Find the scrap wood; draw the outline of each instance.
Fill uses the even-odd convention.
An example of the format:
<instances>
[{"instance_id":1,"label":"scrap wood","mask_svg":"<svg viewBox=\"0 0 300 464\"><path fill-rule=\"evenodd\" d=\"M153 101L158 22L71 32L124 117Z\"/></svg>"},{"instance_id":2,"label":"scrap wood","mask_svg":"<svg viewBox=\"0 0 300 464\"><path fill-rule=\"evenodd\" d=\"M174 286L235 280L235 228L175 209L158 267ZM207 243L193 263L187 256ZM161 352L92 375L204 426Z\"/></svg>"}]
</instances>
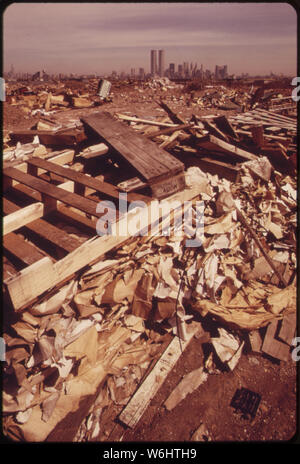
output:
<instances>
[{"instance_id":1,"label":"scrap wood","mask_svg":"<svg viewBox=\"0 0 300 464\"><path fill-rule=\"evenodd\" d=\"M262 244L257 235L249 224L247 220L238 208L236 205L236 209L238 217L238 218L241 222L247 229L251 235L266 260L274 272L277 276L280 282L287 288L288 284L282 274L281 275L276 267L275 267L273 262L265 250L265 249Z\"/></svg>"},{"instance_id":2,"label":"scrap wood","mask_svg":"<svg viewBox=\"0 0 300 464\"><path fill-rule=\"evenodd\" d=\"M287 361L290 354L290 346L287 344L280 341L276 339L276 334L278 323L278 321L274 320L268 325L267 329L261 349L263 353L265 353L275 358L283 361Z\"/></svg>"},{"instance_id":3,"label":"scrap wood","mask_svg":"<svg viewBox=\"0 0 300 464\"><path fill-rule=\"evenodd\" d=\"M204 372L203 367L194 370L184 376L183 378L171 393L168 397L164 404L167 410L171 410L175 408L187 395L191 393L195 390L206 381L208 376L206 372Z\"/></svg>"},{"instance_id":4,"label":"scrap wood","mask_svg":"<svg viewBox=\"0 0 300 464\"><path fill-rule=\"evenodd\" d=\"M161 122L153 120L147 120L135 117L122 114L118 113L116 113L116 115L119 119L127 121L135 122L139 122L151 125L164 127L169 128L174 128L178 127L178 124ZM186 123L183 124L186 125Z\"/></svg>"},{"instance_id":5,"label":"scrap wood","mask_svg":"<svg viewBox=\"0 0 300 464\"><path fill-rule=\"evenodd\" d=\"M174 367L182 352L188 345L198 330L198 324L194 322L190 325L186 341L182 341L180 342L178 337L174 337L169 345L146 378L140 386L118 418L125 424L133 429L142 417L150 402L154 397L158 390L164 382L168 374Z\"/></svg>"}]
</instances>

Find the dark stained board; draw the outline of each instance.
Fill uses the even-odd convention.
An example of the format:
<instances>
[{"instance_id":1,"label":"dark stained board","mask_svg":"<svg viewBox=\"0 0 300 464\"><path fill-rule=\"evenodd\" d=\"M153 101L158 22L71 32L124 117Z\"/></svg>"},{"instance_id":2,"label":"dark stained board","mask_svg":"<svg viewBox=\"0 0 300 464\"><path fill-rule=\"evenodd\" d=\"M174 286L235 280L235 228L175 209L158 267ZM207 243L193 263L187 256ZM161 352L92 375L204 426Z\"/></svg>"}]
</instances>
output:
<instances>
[{"instance_id":1,"label":"dark stained board","mask_svg":"<svg viewBox=\"0 0 300 464\"><path fill-rule=\"evenodd\" d=\"M45 239L67 252L71 252L72 251L81 245L81 241L77 240L75 237L71 236L67 233L43 219L37 219L25 225L24 228L34 233L38 236ZM16 211L20 210L20 208L12 202L4 198L3 201L3 210L5 214L10 214Z\"/></svg>"},{"instance_id":2,"label":"dark stained board","mask_svg":"<svg viewBox=\"0 0 300 464\"><path fill-rule=\"evenodd\" d=\"M24 173L15 168L9 167L3 171L4 176L17 181L41 193L46 197L56 200L60 201L92 216L101 217L103 213L97 213L96 211L97 203L89 199L83 197L74 193L69 192L65 190L55 186L47 182L29 174Z\"/></svg>"},{"instance_id":3,"label":"dark stained board","mask_svg":"<svg viewBox=\"0 0 300 464\"><path fill-rule=\"evenodd\" d=\"M152 184L165 177L169 177L181 172L184 170L184 165L174 157L151 141L142 135L138 134L134 130L123 123L114 119L108 112L98 112L86 117L82 119L83 124L99 135L109 147L113 149L135 168L145 181Z\"/></svg>"}]
</instances>

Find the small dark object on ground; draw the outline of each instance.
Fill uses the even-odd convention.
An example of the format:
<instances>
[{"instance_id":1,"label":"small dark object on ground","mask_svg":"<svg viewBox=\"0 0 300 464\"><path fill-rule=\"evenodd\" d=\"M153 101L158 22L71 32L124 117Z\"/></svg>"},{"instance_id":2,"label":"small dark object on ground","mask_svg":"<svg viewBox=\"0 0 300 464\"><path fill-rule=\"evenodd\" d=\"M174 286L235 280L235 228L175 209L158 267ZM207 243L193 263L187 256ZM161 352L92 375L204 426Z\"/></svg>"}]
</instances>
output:
<instances>
[{"instance_id":1,"label":"small dark object on ground","mask_svg":"<svg viewBox=\"0 0 300 464\"><path fill-rule=\"evenodd\" d=\"M251 391L245 388L240 388L242 389L237 389L231 401L230 406L234 408L238 411L242 412L244 418L248 419L250 414L252 419L255 417L259 404L261 400L261 396L257 393Z\"/></svg>"}]
</instances>

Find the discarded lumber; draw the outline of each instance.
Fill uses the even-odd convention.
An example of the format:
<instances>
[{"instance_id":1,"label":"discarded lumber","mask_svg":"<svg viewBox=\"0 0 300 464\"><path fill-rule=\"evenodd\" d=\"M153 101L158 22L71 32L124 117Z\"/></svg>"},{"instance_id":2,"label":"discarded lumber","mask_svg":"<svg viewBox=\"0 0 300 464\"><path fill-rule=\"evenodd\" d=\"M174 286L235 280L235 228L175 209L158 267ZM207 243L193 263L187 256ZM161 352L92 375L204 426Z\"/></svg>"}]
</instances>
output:
<instances>
[{"instance_id":1,"label":"discarded lumber","mask_svg":"<svg viewBox=\"0 0 300 464\"><path fill-rule=\"evenodd\" d=\"M174 125L174 127L158 130L157 132L152 133L147 136L150 140L151 139L155 138L161 135L168 135L172 134L176 131L180 131L192 127L192 125L190 124L183 124L179 125Z\"/></svg>"},{"instance_id":2,"label":"discarded lumber","mask_svg":"<svg viewBox=\"0 0 300 464\"><path fill-rule=\"evenodd\" d=\"M37 249L34 245L28 242L23 238L19 235L13 232L7 234L3 239L3 246L5 251L9 252L9 254L15 257L20 262L24 265L29 266L43 259L45 255L43 254L41 250Z\"/></svg>"},{"instance_id":3,"label":"discarded lumber","mask_svg":"<svg viewBox=\"0 0 300 464\"><path fill-rule=\"evenodd\" d=\"M219 116L214 119L214 123L216 124L217 128L227 135L233 139L237 141L239 141L239 137L235 130L229 121L226 117L227 116Z\"/></svg>"},{"instance_id":4,"label":"discarded lumber","mask_svg":"<svg viewBox=\"0 0 300 464\"><path fill-rule=\"evenodd\" d=\"M152 120L148 120L135 117L121 114L122 113L116 113L116 116L120 119L126 121L141 123L147 124L150 125L163 127L168 128L176 128L178 125L179 124L161 122ZM185 122L184 125L186 125Z\"/></svg>"},{"instance_id":5,"label":"discarded lumber","mask_svg":"<svg viewBox=\"0 0 300 464\"><path fill-rule=\"evenodd\" d=\"M144 381L140 386L129 402L119 416L120 421L131 428L134 428L137 424L146 410L150 402L154 397L161 386L164 382L167 376L171 371L180 357L183 351L188 345L198 330L198 324L193 325L191 324L190 330L187 334L187 339L184 341L175 336Z\"/></svg>"},{"instance_id":6,"label":"discarded lumber","mask_svg":"<svg viewBox=\"0 0 300 464\"><path fill-rule=\"evenodd\" d=\"M265 353L274 358L279 360L286 361L288 360L290 349L289 345L280 341L276 339L276 335L278 323L278 320L274 320L268 325L267 329L262 346L261 350Z\"/></svg>"},{"instance_id":7,"label":"discarded lumber","mask_svg":"<svg viewBox=\"0 0 300 464\"><path fill-rule=\"evenodd\" d=\"M211 135L207 135L201 139L198 139L197 145L202 148L206 149L213 152L222 152L227 154L231 156L240 161L247 161L257 159L256 155L255 155L235 146L220 139L216 137Z\"/></svg>"},{"instance_id":8,"label":"discarded lumber","mask_svg":"<svg viewBox=\"0 0 300 464\"><path fill-rule=\"evenodd\" d=\"M34 136L38 135L40 141L43 145L54 146L72 146L86 139L86 137L83 130L73 129L60 129L56 131L23 130L21 131L16 131L10 134L11 140L15 143L19 141L23 143L28 143L32 142Z\"/></svg>"},{"instance_id":9,"label":"discarded lumber","mask_svg":"<svg viewBox=\"0 0 300 464\"><path fill-rule=\"evenodd\" d=\"M74 193L70 193L47 182L29 174L26 174L14 168L6 168L3 173L5 178L16 180L40 192L44 197L43 203L49 203L45 206L51 207L47 210L56 209L56 202L57 200L74 207L84 212L96 217L101 217L102 214L96 212L96 202L80 196Z\"/></svg>"},{"instance_id":10,"label":"discarded lumber","mask_svg":"<svg viewBox=\"0 0 300 464\"><path fill-rule=\"evenodd\" d=\"M186 124L186 121L178 115L162 100L161 100L159 104L167 113L169 117L175 124L184 125ZM186 128L185 131L186 132L191 135L195 137L196 133L195 129L191 128Z\"/></svg>"},{"instance_id":11,"label":"discarded lumber","mask_svg":"<svg viewBox=\"0 0 300 464\"><path fill-rule=\"evenodd\" d=\"M44 214L44 203L38 202L21 209L16 208L16 210L4 217L3 222L3 235L5 235L16 230L30 222L43 216ZM4 198L4 203L6 200Z\"/></svg>"},{"instance_id":12,"label":"discarded lumber","mask_svg":"<svg viewBox=\"0 0 300 464\"><path fill-rule=\"evenodd\" d=\"M256 244L259 248L264 257L278 278L281 283L285 286L283 287L287 287L288 284L283 276L279 273L278 269L274 265L273 261L266 252L263 246L258 237L244 216L239 209L235 206L237 212L238 218L242 224L246 227L249 232L254 240Z\"/></svg>"},{"instance_id":13,"label":"discarded lumber","mask_svg":"<svg viewBox=\"0 0 300 464\"><path fill-rule=\"evenodd\" d=\"M25 226L25 230L27 230L34 233L35 235L44 239L65 251L69 253L81 245L80 241L57 227L48 222L44 220L40 217L33 219L29 216L26 222L25 219L22 224L17 227ZM36 203L27 207L21 209L16 205L12 202L4 198L3 203L3 207L4 213L10 214L4 218L14 215L20 215L27 211L30 206L42 205L44 211L44 205L41 203ZM25 215L22 214L21 218Z\"/></svg>"},{"instance_id":14,"label":"discarded lumber","mask_svg":"<svg viewBox=\"0 0 300 464\"><path fill-rule=\"evenodd\" d=\"M33 158L27 161L28 166L34 166L56 174L60 176L73 181L77 184L90 188L102 194L104 198L115 200L119 200L119 192L117 188L113 185L103 181L88 176L79 172L77 172L71 169L60 166L49 161L38 159L40 158ZM143 195L133 194L128 196L128 201L130 202L139 200L148 202L150 198Z\"/></svg>"},{"instance_id":15,"label":"discarded lumber","mask_svg":"<svg viewBox=\"0 0 300 464\"><path fill-rule=\"evenodd\" d=\"M116 229L125 232L120 232L114 235L96 236L88 240L66 256L54 264L46 257L37 264L32 265L21 271L17 276L9 278L4 283L10 298L13 308L17 311L24 309L39 296L51 288L57 286L84 267L92 264L96 262L109 251L127 241L131 236L126 229L128 220L134 220L135 216L139 217L139 211L131 211L116 223ZM171 196L166 200L162 200L159 210L159 219L162 215L164 202L172 202L177 200L184 201L190 200L199 194L199 188L195 187L177 193ZM156 200L147 205L147 212L151 216L150 212L153 207L152 203L157 209L157 200ZM138 230L144 230L144 225L140 224Z\"/></svg>"},{"instance_id":16,"label":"discarded lumber","mask_svg":"<svg viewBox=\"0 0 300 464\"><path fill-rule=\"evenodd\" d=\"M225 141L225 142L229 142L229 139L227 135L225 134L217 127L212 123L204 119L203 118L203 123L205 127L205 128L209 133L211 135L219 138Z\"/></svg>"},{"instance_id":17,"label":"discarded lumber","mask_svg":"<svg viewBox=\"0 0 300 464\"><path fill-rule=\"evenodd\" d=\"M184 165L174 157L164 150L160 148L156 144L120 122L115 120L108 112L96 113L88 117L82 118L84 125L96 132L105 142L109 147L113 149L135 169L139 174L151 187L156 183L165 180L166 188L169 186L167 194L172 194L179 185L170 184L169 180L175 175L181 172L183 177Z\"/></svg>"}]
</instances>

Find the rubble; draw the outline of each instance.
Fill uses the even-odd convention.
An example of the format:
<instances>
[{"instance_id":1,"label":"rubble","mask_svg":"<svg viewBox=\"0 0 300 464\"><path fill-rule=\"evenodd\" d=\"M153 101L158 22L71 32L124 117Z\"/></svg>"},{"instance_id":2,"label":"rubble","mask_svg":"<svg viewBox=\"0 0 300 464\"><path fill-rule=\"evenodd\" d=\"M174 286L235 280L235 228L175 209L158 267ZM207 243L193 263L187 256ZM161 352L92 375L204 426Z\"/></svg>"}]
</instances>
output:
<instances>
[{"instance_id":1,"label":"rubble","mask_svg":"<svg viewBox=\"0 0 300 464\"><path fill-rule=\"evenodd\" d=\"M116 408L118 420L133 430L203 322L210 321L209 342L210 352L201 366L185 375L164 402L169 412L205 382L209 374L220 373L219 366L234 371L247 350L286 363L295 333L296 295L296 239L297 217L296 171L293 156L296 152L296 122L291 118L268 110L267 103L279 94L261 95L223 87L201 89L201 96L193 96L190 108L247 109L234 115L194 115L184 118L174 106L182 99L158 100L157 89L165 95L174 90L184 94L182 86L161 78L144 83L139 94L154 90L159 116L138 117L134 112L115 111L113 117L107 110L111 102L107 100L97 82L90 82L77 89L67 85L13 86L8 92L8 105L22 105L26 113L44 112L31 129L9 131L5 140L4 159L4 281L6 304L13 316L6 315L4 337L7 348L3 387L3 426L6 434L18 441L44 441L57 432L74 441L91 441L100 436L108 438L113 431L105 428L105 414L112 406ZM160 214L156 223L151 215L143 226L138 207L127 212L120 210L119 192L127 193L128 204L144 201L145 212L158 200L191 201L193 217L189 226L180 231L178 224L179 210L173 210L171 219ZM105 222L95 205L104 198L112 216L116 204L114 224L121 228L127 218L136 219L135 234L96 236L96 224ZM187 241L196 238L197 201L203 205L203 225L201 240L196 247L187 247ZM203 424L191 436L192 441L211 440ZM65 419L80 408L80 412L69 431L63 431ZM138 234L152 225L151 234ZM99 111L93 107L107 105ZM83 113L67 114L82 109Z\"/></svg>"}]
</instances>

